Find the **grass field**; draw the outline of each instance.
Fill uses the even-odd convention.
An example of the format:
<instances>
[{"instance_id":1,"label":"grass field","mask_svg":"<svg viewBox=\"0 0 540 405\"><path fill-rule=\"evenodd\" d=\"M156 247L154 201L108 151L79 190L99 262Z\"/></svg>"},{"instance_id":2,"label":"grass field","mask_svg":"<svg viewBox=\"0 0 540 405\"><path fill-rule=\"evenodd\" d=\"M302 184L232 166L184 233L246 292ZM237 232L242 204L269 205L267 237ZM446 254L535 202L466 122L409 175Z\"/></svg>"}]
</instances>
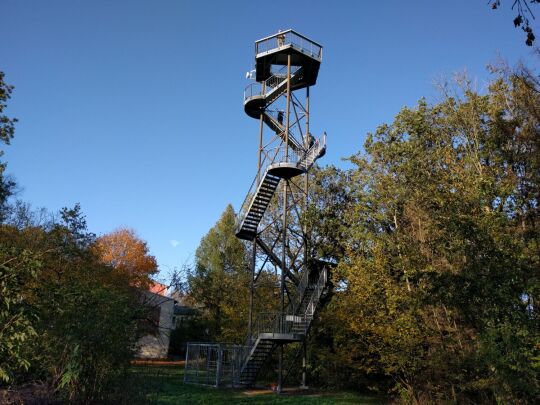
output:
<instances>
[{"instance_id":1,"label":"grass field","mask_svg":"<svg viewBox=\"0 0 540 405\"><path fill-rule=\"evenodd\" d=\"M145 398L148 403L155 404L225 404L229 405L240 404L281 404L285 405L298 404L320 404L324 405L337 404L381 404L387 402L380 398L348 392L332 392L309 390L302 391L294 390L278 395L267 390L216 389L183 384L183 367L179 365L134 365L131 370L133 378L132 384L137 386L129 388L138 390L138 398Z\"/></svg>"}]
</instances>

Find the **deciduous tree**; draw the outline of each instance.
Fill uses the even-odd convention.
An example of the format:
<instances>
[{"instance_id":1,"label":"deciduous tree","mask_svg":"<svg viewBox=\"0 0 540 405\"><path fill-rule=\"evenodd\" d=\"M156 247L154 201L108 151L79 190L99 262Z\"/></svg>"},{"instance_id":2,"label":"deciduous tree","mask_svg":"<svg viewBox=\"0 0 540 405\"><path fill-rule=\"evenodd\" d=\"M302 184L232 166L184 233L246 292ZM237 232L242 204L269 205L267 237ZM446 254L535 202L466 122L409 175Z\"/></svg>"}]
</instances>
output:
<instances>
[{"instance_id":1,"label":"deciduous tree","mask_svg":"<svg viewBox=\"0 0 540 405\"><path fill-rule=\"evenodd\" d=\"M539 394L537 359L539 354L538 311L540 225L538 213L540 190L539 150L540 128L540 88L531 76L498 71L486 94L479 94L465 82L459 91L446 94L442 102L432 105L422 99L415 108L404 108L390 125L382 125L366 140L365 151L351 158L357 168L350 172L352 206L345 217L348 234L342 241L345 245L345 259L339 264L337 276L344 283L335 296L334 315L349 342L342 340L342 349L353 355L343 362L350 371L387 375L408 401L437 401L444 398L455 401L532 402Z\"/></svg>"},{"instance_id":2,"label":"deciduous tree","mask_svg":"<svg viewBox=\"0 0 540 405\"><path fill-rule=\"evenodd\" d=\"M120 228L110 233L102 236L97 239L94 246L95 251L103 263L113 268L129 277L134 284L145 286L150 281L149 277L157 272L157 263L154 256L150 255L146 242L139 238L132 229Z\"/></svg>"},{"instance_id":3,"label":"deciduous tree","mask_svg":"<svg viewBox=\"0 0 540 405\"><path fill-rule=\"evenodd\" d=\"M540 0L512 0L512 10L517 13L513 21L514 26L522 29L526 36L526 40L525 42L527 46L532 46L535 40L535 36L529 18L534 20L535 16L531 8L531 5L540 4ZM501 0L491 0L488 2L492 9L495 10L499 8L501 4Z\"/></svg>"},{"instance_id":4,"label":"deciduous tree","mask_svg":"<svg viewBox=\"0 0 540 405\"><path fill-rule=\"evenodd\" d=\"M245 246L235 235L235 214L232 206L228 205L217 223L202 239L196 251L194 267L188 278L190 293L195 302L202 304L210 320L210 334L215 340L236 341L242 341L246 334L249 287L249 262Z\"/></svg>"},{"instance_id":5,"label":"deciduous tree","mask_svg":"<svg viewBox=\"0 0 540 405\"><path fill-rule=\"evenodd\" d=\"M14 135L16 119L8 117L4 112L4 111L7 106L7 102L11 97L11 95L14 87L4 82L4 73L0 70L0 143L9 144ZM15 187L15 182L10 178L5 176L6 163L0 161L0 222L5 221L6 209L6 202L8 197L12 195ZM4 154L0 149L0 157Z\"/></svg>"}]
</instances>

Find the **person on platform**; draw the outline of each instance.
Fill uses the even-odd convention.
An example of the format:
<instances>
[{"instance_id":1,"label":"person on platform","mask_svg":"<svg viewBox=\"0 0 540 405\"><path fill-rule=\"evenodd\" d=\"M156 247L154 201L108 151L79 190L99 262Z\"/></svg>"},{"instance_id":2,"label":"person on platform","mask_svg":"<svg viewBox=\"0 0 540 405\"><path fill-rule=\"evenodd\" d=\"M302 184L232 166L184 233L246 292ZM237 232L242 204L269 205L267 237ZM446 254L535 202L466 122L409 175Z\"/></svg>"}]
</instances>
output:
<instances>
[{"instance_id":1,"label":"person on platform","mask_svg":"<svg viewBox=\"0 0 540 405\"><path fill-rule=\"evenodd\" d=\"M285 42L285 34L282 34L280 29L278 32L277 39L277 43L279 48L280 47L284 46Z\"/></svg>"}]
</instances>

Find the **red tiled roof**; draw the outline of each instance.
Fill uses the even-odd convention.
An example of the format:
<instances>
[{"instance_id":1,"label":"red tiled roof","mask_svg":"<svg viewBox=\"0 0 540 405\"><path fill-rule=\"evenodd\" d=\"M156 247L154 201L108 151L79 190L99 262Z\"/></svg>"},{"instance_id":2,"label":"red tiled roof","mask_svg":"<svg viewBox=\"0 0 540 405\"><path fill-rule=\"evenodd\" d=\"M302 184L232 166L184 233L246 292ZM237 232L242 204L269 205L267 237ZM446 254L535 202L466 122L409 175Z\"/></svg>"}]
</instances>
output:
<instances>
[{"instance_id":1,"label":"red tiled roof","mask_svg":"<svg viewBox=\"0 0 540 405\"><path fill-rule=\"evenodd\" d=\"M158 294L163 296L167 296L168 294L168 287L165 285L155 281L152 281L150 285L149 286L149 290L153 293Z\"/></svg>"}]
</instances>

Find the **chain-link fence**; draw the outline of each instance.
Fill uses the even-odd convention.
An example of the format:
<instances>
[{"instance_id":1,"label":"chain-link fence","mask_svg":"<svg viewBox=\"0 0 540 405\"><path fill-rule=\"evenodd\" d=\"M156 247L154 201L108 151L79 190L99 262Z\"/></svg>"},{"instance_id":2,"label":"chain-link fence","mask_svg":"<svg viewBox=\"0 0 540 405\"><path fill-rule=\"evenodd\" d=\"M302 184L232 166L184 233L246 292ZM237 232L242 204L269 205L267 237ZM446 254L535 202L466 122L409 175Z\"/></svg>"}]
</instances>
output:
<instances>
[{"instance_id":1,"label":"chain-link fence","mask_svg":"<svg viewBox=\"0 0 540 405\"><path fill-rule=\"evenodd\" d=\"M229 344L209 343L187 343L184 383L203 385L216 387L223 386L237 386L239 381L241 368L247 356L249 347Z\"/></svg>"}]
</instances>

